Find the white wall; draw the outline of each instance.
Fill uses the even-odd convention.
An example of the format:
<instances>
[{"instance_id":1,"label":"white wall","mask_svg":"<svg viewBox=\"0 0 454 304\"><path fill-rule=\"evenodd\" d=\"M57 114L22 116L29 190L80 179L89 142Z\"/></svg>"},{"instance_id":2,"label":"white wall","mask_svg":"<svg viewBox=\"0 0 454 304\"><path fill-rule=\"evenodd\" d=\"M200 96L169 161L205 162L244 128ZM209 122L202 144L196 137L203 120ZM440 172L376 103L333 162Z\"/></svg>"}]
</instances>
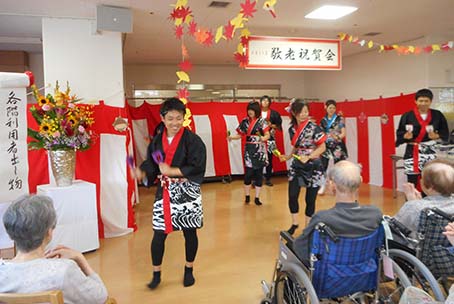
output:
<instances>
[{"instance_id":1,"label":"white wall","mask_svg":"<svg viewBox=\"0 0 454 304\"><path fill-rule=\"evenodd\" d=\"M93 34L93 21L55 18L43 18L42 22L43 30L43 51L45 84L50 83L54 85L57 79L64 88L68 80L74 94L88 102L93 101L104 100L106 104L120 107L124 105L123 71L122 44L121 33L105 32L98 34Z\"/></svg>"},{"instance_id":2,"label":"white wall","mask_svg":"<svg viewBox=\"0 0 454 304\"><path fill-rule=\"evenodd\" d=\"M246 70L242 69L237 66L231 66L223 65L219 66L205 65L194 65L189 74L191 79L191 83L204 84L281 84L281 96L294 97L308 97L305 91L304 76L304 71L283 71L261 70ZM132 96L132 85L139 89L144 86L154 84L176 84L178 79L175 73L178 69L178 65L158 65L144 64L142 65L125 65L125 88L127 96Z\"/></svg>"},{"instance_id":3,"label":"white wall","mask_svg":"<svg viewBox=\"0 0 454 304\"><path fill-rule=\"evenodd\" d=\"M448 71L454 72L454 51L440 52L433 54L405 55L399 55L395 52L380 53L376 50L343 58L343 70L338 72L334 71L306 71L305 76L305 83L306 93L311 96L316 96L323 100L330 98L340 100L374 99L380 96L387 97L414 92L421 88L428 87L454 87L454 82L449 82ZM442 43L448 41L450 37L430 37L430 38L404 43L408 45L424 46L433 43Z\"/></svg>"}]
</instances>

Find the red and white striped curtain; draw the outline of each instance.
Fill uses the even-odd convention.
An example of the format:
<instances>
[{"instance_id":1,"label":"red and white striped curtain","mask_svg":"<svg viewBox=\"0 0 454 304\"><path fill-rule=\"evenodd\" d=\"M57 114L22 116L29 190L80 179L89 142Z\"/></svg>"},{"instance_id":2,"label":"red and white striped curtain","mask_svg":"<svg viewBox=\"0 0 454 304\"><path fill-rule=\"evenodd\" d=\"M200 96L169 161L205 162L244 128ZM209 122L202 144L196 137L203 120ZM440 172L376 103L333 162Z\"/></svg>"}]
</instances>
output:
<instances>
[{"instance_id":1,"label":"red and white striped curtain","mask_svg":"<svg viewBox=\"0 0 454 304\"><path fill-rule=\"evenodd\" d=\"M402 155L404 147L395 148L395 134L401 114L414 108L414 94L388 98L343 102L338 102L337 109L345 117L347 134L346 141L350 160L361 164L363 168L362 174L364 183L392 188L392 163L390 155L395 153ZM234 133L239 123L246 115L247 103L233 102L205 102L203 103L188 103L192 113L192 130L201 137L207 148L207 162L206 177L244 173L242 150L243 142L237 141L227 142L227 131ZM149 142L149 134L153 134L155 128L160 121L159 110L160 105L151 105L145 102L140 107L128 107L132 120L136 157L136 161L139 165L146 157L146 149ZM289 115L284 109L289 103L272 103L271 108L280 113L283 119L283 131L276 133L277 148L282 152L288 153L291 149L289 136L287 131L290 121ZM325 113L323 103L313 102L310 106L310 114L318 123ZM287 163L281 163L276 159L273 163L273 171L278 172L287 170ZM398 184L403 183L403 174L399 171ZM388 118L387 124L381 121L385 113Z\"/></svg>"},{"instance_id":2,"label":"red and white striped curtain","mask_svg":"<svg viewBox=\"0 0 454 304\"><path fill-rule=\"evenodd\" d=\"M128 109L108 106L101 101L100 105L94 106L94 114L95 122L91 129L95 134L95 141L90 150L76 153L76 178L96 184L99 235L101 238L119 236L137 230L132 207L136 199L135 183L127 166L128 147L132 150L132 135L130 131L122 132L116 131L112 125L116 117L120 116L130 121ZM47 151L43 150L28 151L29 174L28 178L30 193L36 193L37 185L50 183L51 172L49 168ZM28 110L27 126L37 129L36 123Z\"/></svg>"}]
</instances>

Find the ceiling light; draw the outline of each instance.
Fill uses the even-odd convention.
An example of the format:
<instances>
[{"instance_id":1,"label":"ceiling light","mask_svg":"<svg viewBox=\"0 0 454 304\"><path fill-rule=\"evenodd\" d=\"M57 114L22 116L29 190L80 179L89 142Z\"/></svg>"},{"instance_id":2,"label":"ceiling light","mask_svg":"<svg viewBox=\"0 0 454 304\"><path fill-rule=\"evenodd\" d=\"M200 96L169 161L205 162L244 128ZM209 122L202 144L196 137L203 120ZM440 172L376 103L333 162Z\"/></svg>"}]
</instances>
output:
<instances>
[{"instance_id":1,"label":"ceiling light","mask_svg":"<svg viewBox=\"0 0 454 304\"><path fill-rule=\"evenodd\" d=\"M357 7L347 6L328 5L324 5L313 11L305 16L305 18L312 19L335 20L352 13L358 9Z\"/></svg>"}]
</instances>

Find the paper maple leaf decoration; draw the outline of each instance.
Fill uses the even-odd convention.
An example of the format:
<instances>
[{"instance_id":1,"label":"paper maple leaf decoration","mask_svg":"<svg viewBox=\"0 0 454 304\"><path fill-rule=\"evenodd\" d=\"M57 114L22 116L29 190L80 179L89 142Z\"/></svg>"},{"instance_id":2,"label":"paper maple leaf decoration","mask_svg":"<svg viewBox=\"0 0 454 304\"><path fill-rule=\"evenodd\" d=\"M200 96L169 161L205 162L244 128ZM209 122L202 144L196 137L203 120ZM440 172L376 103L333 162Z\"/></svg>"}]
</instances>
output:
<instances>
[{"instance_id":1,"label":"paper maple leaf decoration","mask_svg":"<svg viewBox=\"0 0 454 304\"><path fill-rule=\"evenodd\" d=\"M206 38L203 42L204 45L210 47L208 46L212 46L214 37L212 32L211 31L211 30L207 31L206 32L207 35Z\"/></svg>"},{"instance_id":2,"label":"paper maple leaf decoration","mask_svg":"<svg viewBox=\"0 0 454 304\"><path fill-rule=\"evenodd\" d=\"M177 39L181 39L181 38L183 35L183 26L179 25L175 27L175 35Z\"/></svg>"},{"instance_id":3,"label":"paper maple leaf decoration","mask_svg":"<svg viewBox=\"0 0 454 304\"><path fill-rule=\"evenodd\" d=\"M189 54L187 49L185 45L183 43L181 46L182 57L185 58L189 57Z\"/></svg>"},{"instance_id":4,"label":"paper maple leaf decoration","mask_svg":"<svg viewBox=\"0 0 454 304\"><path fill-rule=\"evenodd\" d=\"M241 38L241 43L243 46L247 46L248 45L249 37L243 36Z\"/></svg>"},{"instance_id":5,"label":"paper maple leaf decoration","mask_svg":"<svg viewBox=\"0 0 454 304\"><path fill-rule=\"evenodd\" d=\"M206 31L202 29L198 29L195 33L195 38L198 43L203 44L205 40L206 40L208 35Z\"/></svg>"},{"instance_id":6,"label":"paper maple leaf decoration","mask_svg":"<svg viewBox=\"0 0 454 304\"><path fill-rule=\"evenodd\" d=\"M242 8L240 12L243 13L244 17L253 17L253 15L257 10L255 9L256 1L255 1L251 3L250 0L246 0L245 2L240 4L240 5Z\"/></svg>"},{"instance_id":7,"label":"paper maple leaf decoration","mask_svg":"<svg viewBox=\"0 0 454 304\"><path fill-rule=\"evenodd\" d=\"M179 89L177 93L178 98L182 99L181 98L187 99L189 96L189 91L188 93L187 88L181 88L183 89Z\"/></svg>"},{"instance_id":8,"label":"paper maple leaf decoration","mask_svg":"<svg viewBox=\"0 0 454 304\"><path fill-rule=\"evenodd\" d=\"M184 71L185 72L189 72L192 68L192 64L189 60L185 60L183 61L179 64L180 70Z\"/></svg>"},{"instance_id":9,"label":"paper maple leaf decoration","mask_svg":"<svg viewBox=\"0 0 454 304\"><path fill-rule=\"evenodd\" d=\"M232 25L230 21L229 21L227 25L225 26L224 27L224 34L227 40L231 40L233 38L234 34L234 26Z\"/></svg>"},{"instance_id":10,"label":"paper maple leaf decoration","mask_svg":"<svg viewBox=\"0 0 454 304\"><path fill-rule=\"evenodd\" d=\"M189 27L188 31L189 35L194 36L197 31L197 23L193 21L191 21L189 25Z\"/></svg>"},{"instance_id":11,"label":"paper maple leaf decoration","mask_svg":"<svg viewBox=\"0 0 454 304\"><path fill-rule=\"evenodd\" d=\"M235 60L238 62L240 67L243 68L245 67L248 62L248 56L245 54L241 54L237 52L234 55Z\"/></svg>"}]
</instances>

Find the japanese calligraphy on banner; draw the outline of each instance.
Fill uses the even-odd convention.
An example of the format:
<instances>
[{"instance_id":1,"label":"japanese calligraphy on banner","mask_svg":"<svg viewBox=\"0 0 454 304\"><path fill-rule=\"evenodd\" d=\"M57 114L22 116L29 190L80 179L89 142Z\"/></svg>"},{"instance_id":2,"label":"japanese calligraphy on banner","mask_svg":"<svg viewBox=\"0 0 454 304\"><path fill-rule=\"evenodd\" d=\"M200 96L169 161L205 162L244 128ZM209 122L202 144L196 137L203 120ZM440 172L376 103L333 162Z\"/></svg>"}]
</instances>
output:
<instances>
[{"instance_id":1,"label":"japanese calligraphy on banner","mask_svg":"<svg viewBox=\"0 0 454 304\"><path fill-rule=\"evenodd\" d=\"M250 36L246 48L246 53L248 57L248 62L244 67L248 69L287 69L310 70L341 70L341 48L340 41L335 39L290 38L280 37Z\"/></svg>"},{"instance_id":2,"label":"japanese calligraphy on banner","mask_svg":"<svg viewBox=\"0 0 454 304\"><path fill-rule=\"evenodd\" d=\"M0 73L0 172L0 203L9 202L15 199L20 195L29 193L28 184L27 124L26 105L27 107L26 87L30 84L31 80L28 75L19 73Z\"/></svg>"}]
</instances>

